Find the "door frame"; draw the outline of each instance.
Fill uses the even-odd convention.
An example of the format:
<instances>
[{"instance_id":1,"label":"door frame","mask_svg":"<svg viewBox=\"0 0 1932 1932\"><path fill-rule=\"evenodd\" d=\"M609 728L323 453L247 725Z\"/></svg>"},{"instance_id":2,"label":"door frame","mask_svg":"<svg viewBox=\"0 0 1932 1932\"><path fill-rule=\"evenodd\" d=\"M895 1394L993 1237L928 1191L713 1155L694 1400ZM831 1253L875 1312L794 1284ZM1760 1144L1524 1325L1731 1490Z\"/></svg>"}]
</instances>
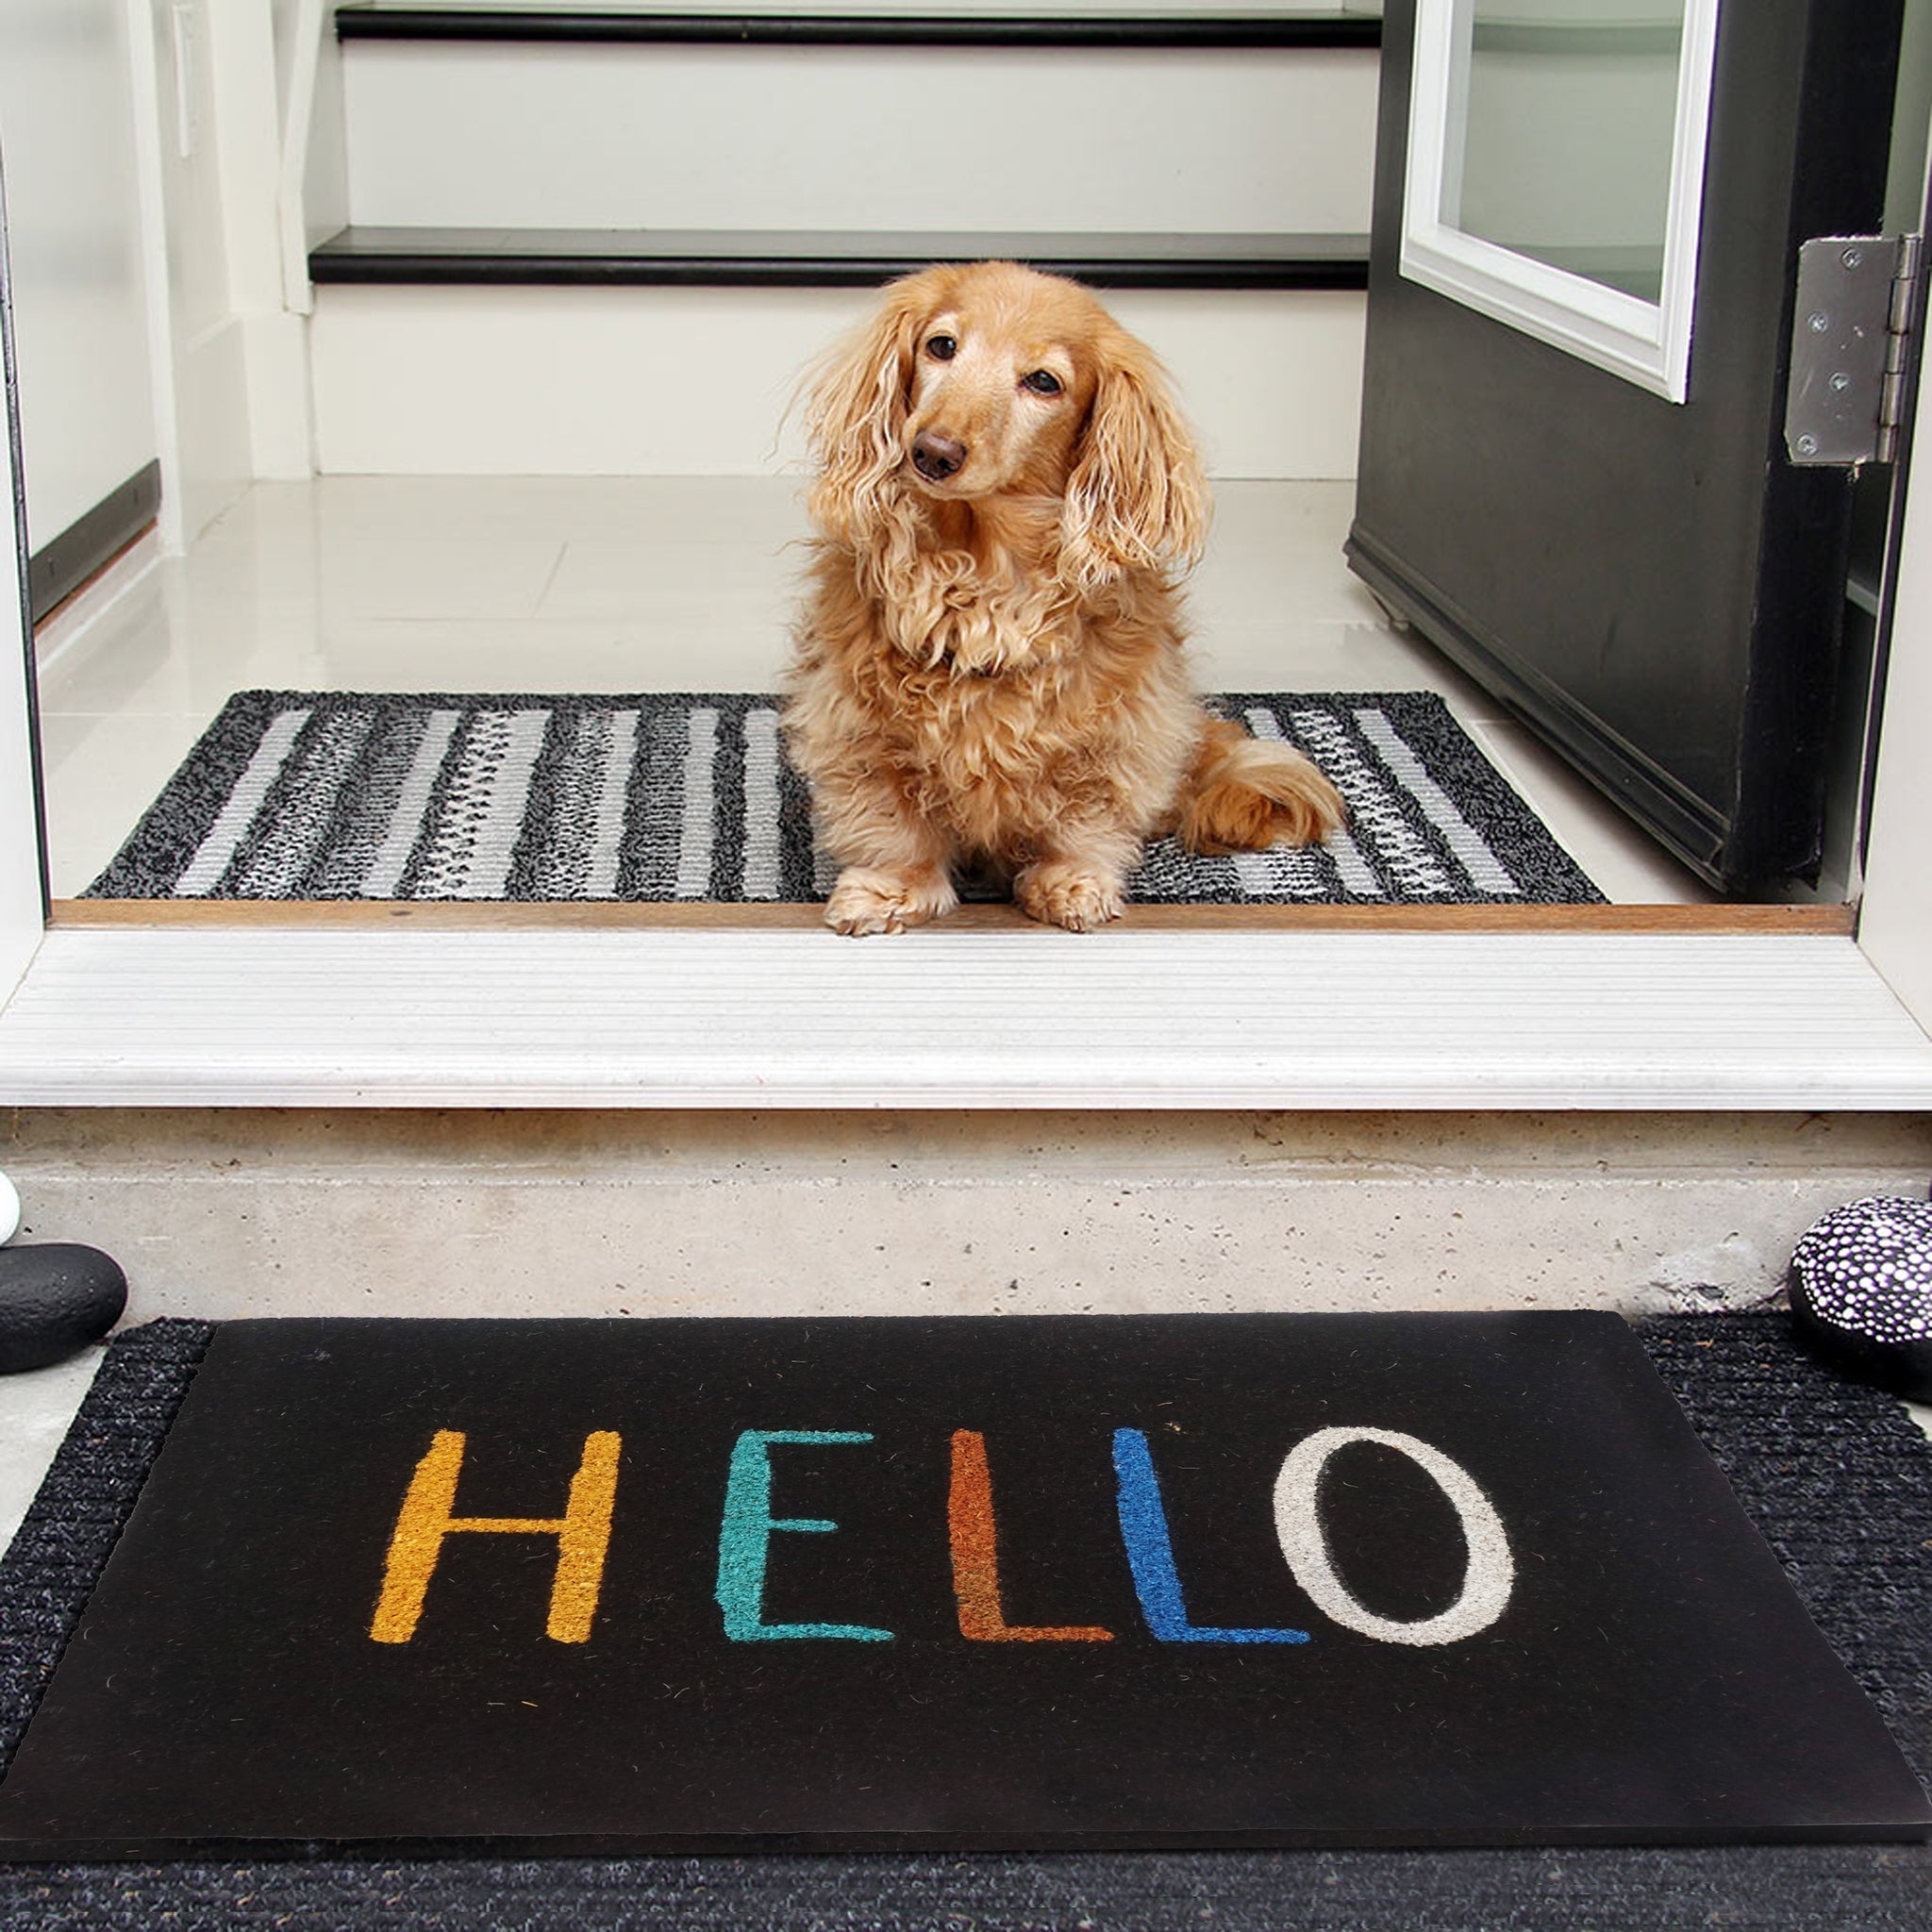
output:
<instances>
[{"instance_id":1,"label":"door frame","mask_svg":"<svg viewBox=\"0 0 1932 1932\"><path fill-rule=\"evenodd\" d=\"M480 934L408 922L341 931L227 926L88 931L51 925L44 886L21 472L7 341L7 563L0 583L13 644L0 688L0 1104L1121 1108L1932 1108L1932 868L1922 862L1932 755L1932 502L1907 514L1871 831L1871 861L1858 936L1714 935L1640 916L1624 931L1432 932L1294 928L1096 934L941 929L858 947L820 931L523 929Z\"/></svg>"}]
</instances>

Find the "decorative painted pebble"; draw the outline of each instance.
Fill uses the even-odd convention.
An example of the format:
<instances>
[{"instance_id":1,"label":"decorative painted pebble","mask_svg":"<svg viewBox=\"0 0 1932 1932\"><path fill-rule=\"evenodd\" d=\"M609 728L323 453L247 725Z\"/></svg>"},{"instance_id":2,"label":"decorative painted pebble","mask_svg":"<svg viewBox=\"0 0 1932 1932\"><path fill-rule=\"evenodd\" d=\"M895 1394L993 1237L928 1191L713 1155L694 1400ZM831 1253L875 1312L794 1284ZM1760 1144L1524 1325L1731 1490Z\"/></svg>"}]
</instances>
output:
<instances>
[{"instance_id":1,"label":"decorative painted pebble","mask_svg":"<svg viewBox=\"0 0 1932 1932\"><path fill-rule=\"evenodd\" d=\"M0 1248L0 1374L49 1367L102 1338L119 1318L126 1303L125 1272L109 1256L91 1247L67 1242Z\"/></svg>"},{"instance_id":2,"label":"decorative painted pebble","mask_svg":"<svg viewBox=\"0 0 1932 1932\"><path fill-rule=\"evenodd\" d=\"M1869 1197L1830 1211L1811 1226L1798 1242L1790 1264L1789 1283L1796 1332L1818 1355L1864 1380L1918 1400L1932 1400L1932 1203L1902 1198Z\"/></svg>"}]
</instances>

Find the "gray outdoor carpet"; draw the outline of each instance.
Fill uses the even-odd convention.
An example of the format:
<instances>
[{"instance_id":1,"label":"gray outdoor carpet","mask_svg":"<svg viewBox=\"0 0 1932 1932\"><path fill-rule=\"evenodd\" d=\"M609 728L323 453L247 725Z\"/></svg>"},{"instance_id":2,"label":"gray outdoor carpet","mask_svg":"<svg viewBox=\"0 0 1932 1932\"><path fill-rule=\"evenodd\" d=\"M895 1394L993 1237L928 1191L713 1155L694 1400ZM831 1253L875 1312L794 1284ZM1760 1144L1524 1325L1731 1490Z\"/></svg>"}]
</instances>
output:
<instances>
[{"instance_id":1,"label":"gray outdoor carpet","mask_svg":"<svg viewBox=\"0 0 1932 1932\"><path fill-rule=\"evenodd\" d=\"M86 897L276 900L815 902L827 894L831 868L813 846L808 789L783 757L776 699L759 694L528 695L464 696L243 691L229 701ZM1431 692L1340 694L1224 693L1210 702L1257 734L1298 744L1347 798L1351 823L1322 847L1201 858L1155 841L1130 885L1131 898L1149 903L1601 903L1603 896Z\"/></svg>"},{"instance_id":2,"label":"gray outdoor carpet","mask_svg":"<svg viewBox=\"0 0 1932 1932\"><path fill-rule=\"evenodd\" d=\"M1673 1932L1709 1925L1775 1932L1921 1932L1932 1919L1932 1848L1907 1845L1465 1851L498 1859L477 1857L0 1868L0 1924L9 1928L321 1928L340 1932L417 1927L478 1932ZM1780 1315L1658 1320L1641 1331L1652 1357L1840 1656L1872 1695L1923 1778L1932 1765L1932 1456L1897 1404L1821 1367L1794 1348ZM167 1321L118 1339L0 1573L0 1754L10 1754L124 1522L212 1332L207 1324Z\"/></svg>"}]
</instances>

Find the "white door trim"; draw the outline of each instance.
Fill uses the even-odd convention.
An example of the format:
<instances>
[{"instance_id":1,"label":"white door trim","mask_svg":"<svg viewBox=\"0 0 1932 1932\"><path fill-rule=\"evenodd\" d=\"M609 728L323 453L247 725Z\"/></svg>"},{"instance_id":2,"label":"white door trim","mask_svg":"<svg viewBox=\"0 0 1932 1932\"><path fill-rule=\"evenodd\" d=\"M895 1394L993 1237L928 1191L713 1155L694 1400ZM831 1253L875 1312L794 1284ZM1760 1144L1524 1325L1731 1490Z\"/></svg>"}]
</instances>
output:
<instances>
[{"instance_id":1,"label":"white door trim","mask_svg":"<svg viewBox=\"0 0 1932 1932\"><path fill-rule=\"evenodd\" d=\"M0 183L0 393L6 400L6 422L0 425L0 445L6 452L5 488L0 488L0 658L9 669L0 669L0 995L13 990L40 944L45 910L37 755L34 734L31 624L28 600L25 475L20 448L9 271L7 259L4 183Z\"/></svg>"}]
</instances>

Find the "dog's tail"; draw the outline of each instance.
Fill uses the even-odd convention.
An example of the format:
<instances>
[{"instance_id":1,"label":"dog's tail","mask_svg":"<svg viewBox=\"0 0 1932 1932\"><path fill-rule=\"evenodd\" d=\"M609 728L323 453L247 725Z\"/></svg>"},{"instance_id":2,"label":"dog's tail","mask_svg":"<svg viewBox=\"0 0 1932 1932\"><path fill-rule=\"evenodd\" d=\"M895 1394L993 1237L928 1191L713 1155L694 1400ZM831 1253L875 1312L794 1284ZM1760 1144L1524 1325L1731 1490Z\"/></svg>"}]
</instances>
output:
<instances>
[{"instance_id":1,"label":"dog's tail","mask_svg":"<svg viewBox=\"0 0 1932 1932\"><path fill-rule=\"evenodd\" d=\"M1286 743L1253 739L1235 722L1207 719L1193 762L1175 808L1174 835L1189 850L1208 855L1261 849L1279 843L1310 844L1341 825L1346 815L1341 795L1311 761Z\"/></svg>"}]
</instances>

